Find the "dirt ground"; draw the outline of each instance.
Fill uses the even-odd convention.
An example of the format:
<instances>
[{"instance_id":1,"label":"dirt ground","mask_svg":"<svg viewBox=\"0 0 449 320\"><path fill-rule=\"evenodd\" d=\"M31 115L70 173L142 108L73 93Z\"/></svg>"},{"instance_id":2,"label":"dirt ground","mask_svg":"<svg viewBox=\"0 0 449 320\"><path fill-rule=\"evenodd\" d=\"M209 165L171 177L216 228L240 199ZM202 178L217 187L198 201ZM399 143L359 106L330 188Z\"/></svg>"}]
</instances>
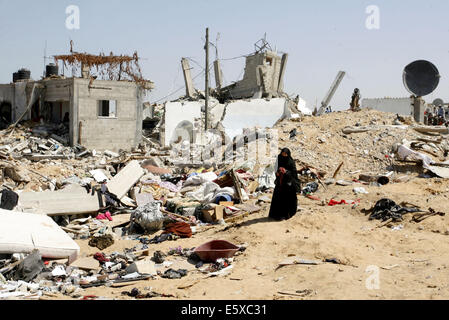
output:
<instances>
[{"instance_id":1,"label":"dirt ground","mask_svg":"<svg viewBox=\"0 0 449 320\"><path fill-rule=\"evenodd\" d=\"M395 173L394 178L406 175L410 181L389 184L381 187L363 185L369 194L354 195L353 188L363 186L357 183L351 186L328 185L326 189L321 185L316 195L321 201L312 200L298 195L298 214L289 221L275 222L267 219L270 203L264 203L260 211L228 226L216 225L194 234L192 238L149 245L150 253L159 250L166 252L175 247L192 248L212 240L227 240L237 245L248 244L247 250L236 257L230 275L210 278L193 267L186 277L178 280L162 279L143 281L123 288L101 287L86 289L82 295L93 295L110 299L134 299L121 294L136 287L145 294L149 290L163 294L170 294L176 297L162 299L204 300L261 300L374 299L449 299L449 246L445 245L449 239L449 215L431 217L420 223L411 222L412 214L406 214L403 222L379 228L382 222L370 220L363 210L372 208L379 199L388 198L399 204L404 201L418 206L424 210L432 209L445 212L449 194L449 180L435 178L418 178L418 172ZM392 145L406 139L410 141L422 135L407 127L391 127L396 115L369 110L357 113L345 112L334 113L317 118L307 117L300 122L283 121L276 126L280 133L279 147L289 147L299 169L305 164L327 172L325 179L330 178L340 163L344 164L336 180L343 179L351 181L361 173L383 174L389 171L387 167L391 164L387 158ZM278 264L291 255L311 260L338 259L342 264L325 263L318 265L295 265L278 268ZM345 126L381 126L375 131L346 135L341 132ZM103 252L110 253L134 247L139 241L120 240ZM342 200L361 200L357 206L346 205L328 206L329 199ZM78 240L82 255L93 255L98 249L89 247L86 240ZM295 127L298 133L292 141L289 137L290 132ZM54 299L68 299L62 296Z\"/></svg>"},{"instance_id":2,"label":"dirt ground","mask_svg":"<svg viewBox=\"0 0 449 320\"><path fill-rule=\"evenodd\" d=\"M248 249L241 255L235 257L234 268L228 276L209 278L194 270L180 280L163 279L142 281L136 285L120 288L101 287L86 289L84 295L94 295L111 299L133 299L120 294L135 287L146 293L145 288L151 287L154 292L175 295L173 299L198 300L250 300L255 299L272 300L327 299L449 299L449 271L448 267L449 247L445 246L449 236L448 217L431 217L418 224L410 221L412 216L407 215L401 230L393 230L389 227L377 228L379 221L370 221L360 209L369 208L379 199L387 197L399 202L407 201L426 209L430 207L438 211L444 211L447 207L449 182L441 179L429 179L415 178L407 183L393 184L381 187L365 187L370 193L357 198L352 191L353 187L330 186L326 191L318 192L317 196L324 200L334 199L361 200L360 205L353 210L351 205L330 206L299 196L300 211L290 221L274 222L267 219L269 204L260 212L253 214L230 227L218 226L196 234L191 238L149 246L150 252L158 250L166 251L174 247L192 248L214 239L227 240L236 244L248 243ZM305 259L318 260L336 258L345 264L297 265L276 269L279 263L291 254ZM367 282L373 274L369 266L377 266L379 270L379 289L367 290ZM118 241L104 252L108 253L137 245L137 241L124 241ZM87 246L87 240L79 242L83 254L92 254L99 250ZM305 292L304 297L281 294L281 292ZM178 288L191 285L187 290Z\"/></svg>"}]
</instances>

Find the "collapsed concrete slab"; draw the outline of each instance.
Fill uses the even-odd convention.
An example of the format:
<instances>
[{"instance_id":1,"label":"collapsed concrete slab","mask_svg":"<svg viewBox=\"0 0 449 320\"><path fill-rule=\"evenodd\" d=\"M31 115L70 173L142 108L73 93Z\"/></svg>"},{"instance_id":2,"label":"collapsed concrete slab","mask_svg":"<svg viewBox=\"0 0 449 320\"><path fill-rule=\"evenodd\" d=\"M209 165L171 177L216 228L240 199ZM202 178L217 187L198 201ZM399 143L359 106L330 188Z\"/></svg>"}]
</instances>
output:
<instances>
[{"instance_id":1,"label":"collapsed concrete slab","mask_svg":"<svg viewBox=\"0 0 449 320\"><path fill-rule=\"evenodd\" d=\"M100 209L98 194L93 195L80 186L74 185L60 191L30 192L23 192L19 194L19 202L18 207L20 210L44 214L49 216L72 215L86 214L96 212Z\"/></svg>"},{"instance_id":2,"label":"collapsed concrete slab","mask_svg":"<svg viewBox=\"0 0 449 320\"><path fill-rule=\"evenodd\" d=\"M144 175L144 171L137 160L132 161L124 168L112 179L110 181L107 185L109 191L114 194L120 199L124 197L129 191L140 179Z\"/></svg>"},{"instance_id":3,"label":"collapsed concrete slab","mask_svg":"<svg viewBox=\"0 0 449 320\"><path fill-rule=\"evenodd\" d=\"M50 217L43 215L9 211L0 209L0 254L29 253L37 249L44 258L57 259L69 258L69 261L75 261L81 249Z\"/></svg>"}]
</instances>

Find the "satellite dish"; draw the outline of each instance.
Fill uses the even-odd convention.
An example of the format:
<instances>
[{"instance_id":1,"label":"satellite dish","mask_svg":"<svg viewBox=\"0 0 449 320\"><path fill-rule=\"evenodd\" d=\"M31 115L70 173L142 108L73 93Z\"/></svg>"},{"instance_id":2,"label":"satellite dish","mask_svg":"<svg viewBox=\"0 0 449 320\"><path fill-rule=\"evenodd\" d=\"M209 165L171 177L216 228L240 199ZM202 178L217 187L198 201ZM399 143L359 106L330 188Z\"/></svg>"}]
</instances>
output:
<instances>
[{"instance_id":1,"label":"satellite dish","mask_svg":"<svg viewBox=\"0 0 449 320\"><path fill-rule=\"evenodd\" d=\"M439 99L435 99L432 104L437 107L439 106L443 106L444 105L444 101L442 99L438 98Z\"/></svg>"},{"instance_id":2,"label":"satellite dish","mask_svg":"<svg viewBox=\"0 0 449 320\"><path fill-rule=\"evenodd\" d=\"M435 65L428 61L422 60L417 61L413 62L406 66L403 73L403 79L404 85L409 92L415 95L420 97L428 95L434 91L437 87L439 83L440 79L440 75L438 70Z\"/></svg>"}]
</instances>

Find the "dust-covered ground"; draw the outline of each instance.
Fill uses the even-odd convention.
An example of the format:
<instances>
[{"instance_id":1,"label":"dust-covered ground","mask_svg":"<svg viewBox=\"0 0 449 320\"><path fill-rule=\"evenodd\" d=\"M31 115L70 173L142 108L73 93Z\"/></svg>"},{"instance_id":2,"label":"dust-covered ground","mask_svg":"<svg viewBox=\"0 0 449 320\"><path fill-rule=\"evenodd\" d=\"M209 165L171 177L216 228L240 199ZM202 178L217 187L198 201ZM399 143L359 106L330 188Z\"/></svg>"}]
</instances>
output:
<instances>
[{"instance_id":1,"label":"dust-covered ground","mask_svg":"<svg viewBox=\"0 0 449 320\"><path fill-rule=\"evenodd\" d=\"M154 292L173 295L178 299L244 300L249 299L266 299L270 300L301 299L449 299L449 248L446 244L449 237L448 217L431 217L418 224L410 221L412 217L406 215L403 223L396 223L395 226L404 225L402 230L394 230L390 227L377 228L382 222L370 220L360 209L371 207L378 199L387 197L399 202L407 201L424 208L431 207L439 212L447 209L449 182L438 179L427 179L415 178L411 182L387 185L382 187L365 187L370 194L360 197L360 205L354 209L349 205L331 207L304 197L299 197L300 211L290 221L274 222L267 218L269 207L238 222L230 227L218 226L196 234L191 238L149 246L150 252L160 250L165 252L174 247L192 248L214 239L226 240L238 244L248 243L248 249L241 255L235 257L234 268L228 276L211 278L196 271L190 271L186 277L179 280L161 279L144 281L122 288L112 288L102 287L86 289L83 295L93 295L113 299L133 299L120 294L135 287L144 292L150 286ZM276 270L279 262L291 255L311 260L338 259L342 264L300 265L286 266ZM316 193L322 199L356 199L350 187L330 186L327 191ZM110 253L134 246L138 241L123 241L117 242L103 252ZM98 249L87 246L87 240L78 241L84 254L94 254ZM289 293L298 291L305 292L305 297L284 295L279 292ZM374 276L378 267L378 283ZM193 285L185 289L178 288Z\"/></svg>"},{"instance_id":2,"label":"dust-covered ground","mask_svg":"<svg viewBox=\"0 0 449 320\"><path fill-rule=\"evenodd\" d=\"M377 220L370 221L362 209L370 209L379 199L388 198L398 203L405 202L414 204L424 210L446 211L449 192L449 181L441 178L420 178L416 172L404 172L393 177L407 176L406 182L393 182L384 186L363 186L370 193L356 195L352 189L363 185L355 183L350 186L329 185L325 187L321 185L316 195L320 200L314 200L298 195L298 213L289 221L277 222L267 219L270 203L263 204L262 210L228 226L218 225L201 230L191 238L148 245L151 252L158 250L166 252L175 247L193 248L211 240L226 240L238 245L246 243L248 247L246 251L235 257L232 271L228 276L210 278L194 269L185 277L178 280L162 279L141 281L124 288L101 287L86 289L83 295L94 295L111 299L132 299L120 293L137 287L144 293L150 289L158 293L175 295L175 298L156 298L163 299L253 300L344 299L449 299L449 245L449 216L433 216L420 223L411 222L412 214L403 215L405 221L382 227L382 222ZM372 111L366 111L354 114L347 112L325 115L319 119L310 117L300 122L283 121L277 127L282 129L280 145L290 147L299 167L306 163L326 172L330 178L339 163L345 162L337 178L349 181L358 177L358 173L385 173L390 162L386 157L392 144L405 138L410 139L423 136L410 129L388 128L357 134L345 135L340 132L345 126L362 125L391 125L395 115ZM290 256L295 256L311 260L339 259L340 264L326 263L318 265L294 265L277 268L279 263ZM135 246L139 241L120 240L103 252L110 253ZM357 206L347 205L327 206L330 199L361 200ZM94 254L99 249L89 247L86 240L78 240L83 255ZM289 139L289 131L295 127L299 133L294 141ZM61 295L55 299L65 299Z\"/></svg>"}]
</instances>

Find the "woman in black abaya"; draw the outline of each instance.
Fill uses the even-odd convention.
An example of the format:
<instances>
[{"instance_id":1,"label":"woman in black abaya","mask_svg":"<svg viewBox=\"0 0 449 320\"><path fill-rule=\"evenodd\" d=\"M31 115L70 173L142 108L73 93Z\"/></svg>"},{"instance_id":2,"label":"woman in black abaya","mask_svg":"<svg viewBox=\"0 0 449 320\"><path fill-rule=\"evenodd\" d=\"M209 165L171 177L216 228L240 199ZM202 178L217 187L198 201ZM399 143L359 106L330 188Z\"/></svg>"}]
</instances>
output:
<instances>
[{"instance_id":1,"label":"woman in black abaya","mask_svg":"<svg viewBox=\"0 0 449 320\"><path fill-rule=\"evenodd\" d=\"M273 194L269 215L270 218L277 220L286 220L291 218L297 213L297 194L300 190L300 183L298 179L296 166L289 149L285 148L278 157L275 187Z\"/></svg>"}]
</instances>

